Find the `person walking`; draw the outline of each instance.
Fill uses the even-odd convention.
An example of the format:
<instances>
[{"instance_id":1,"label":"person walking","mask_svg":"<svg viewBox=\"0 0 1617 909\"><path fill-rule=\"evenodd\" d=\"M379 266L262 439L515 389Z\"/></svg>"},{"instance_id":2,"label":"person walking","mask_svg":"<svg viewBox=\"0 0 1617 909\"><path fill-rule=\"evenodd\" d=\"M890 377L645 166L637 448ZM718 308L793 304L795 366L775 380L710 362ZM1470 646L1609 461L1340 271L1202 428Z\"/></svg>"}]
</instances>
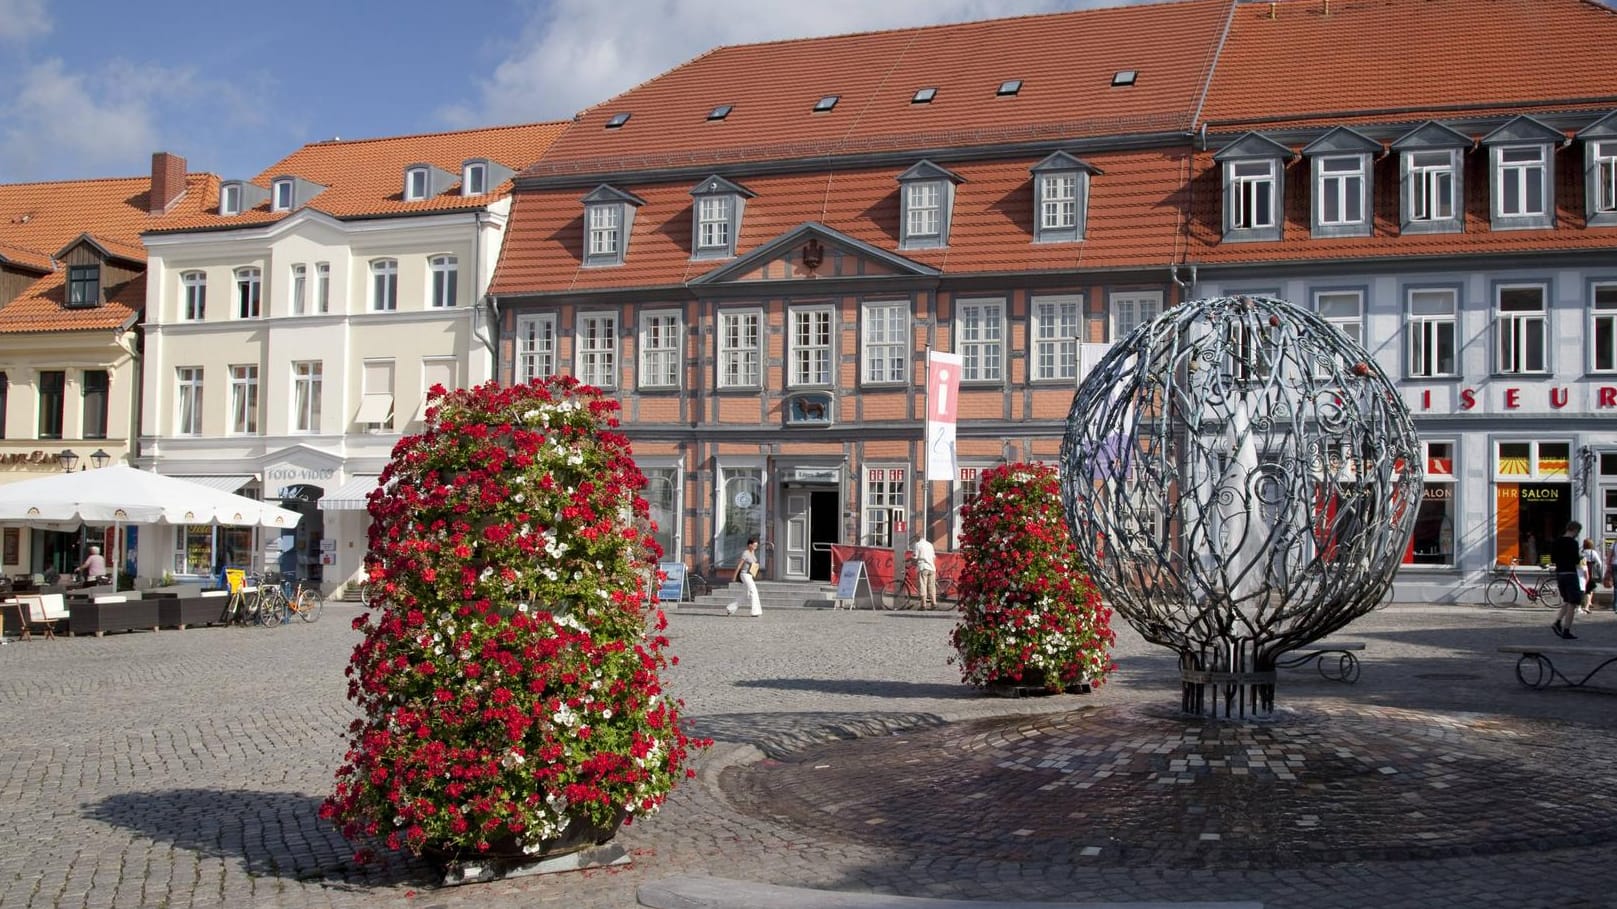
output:
<instances>
[{"instance_id":1,"label":"person walking","mask_svg":"<svg viewBox=\"0 0 1617 909\"><path fill-rule=\"evenodd\" d=\"M1552 562L1557 573L1557 585L1563 601L1558 617L1552 625L1552 631L1564 639L1577 639L1572 630L1573 620L1582 604L1584 597L1583 587L1579 582L1579 568L1584 562L1578 537L1582 527L1581 523L1573 521L1567 524L1565 532L1553 542L1551 554Z\"/></svg>"},{"instance_id":2,"label":"person walking","mask_svg":"<svg viewBox=\"0 0 1617 909\"><path fill-rule=\"evenodd\" d=\"M756 537L749 537L745 549L737 566L734 579L741 584L741 592L726 606L726 613L732 616L736 614L744 597L750 604L750 616L757 617L762 615L761 604L755 580L760 571L760 565L757 555L758 541Z\"/></svg>"},{"instance_id":3,"label":"person walking","mask_svg":"<svg viewBox=\"0 0 1617 909\"><path fill-rule=\"evenodd\" d=\"M1583 541L1581 554L1583 561L1580 567L1580 573L1584 598L1580 608L1582 614L1589 615L1595 591L1600 586L1604 559L1592 540L1586 537Z\"/></svg>"},{"instance_id":4,"label":"person walking","mask_svg":"<svg viewBox=\"0 0 1617 909\"><path fill-rule=\"evenodd\" d=\"M1606 588L1612 589L1617 582L1617 539L1614 539L1607 554L1607 561L1603 584ZM1617 596L1613 596L1613 612L1617 612Z\"/></svg>"},{"instance_id":5,"label":"person walking","mask_svg":"<svg viewBox=\"0 0 1617 909\"><path fill-rule=\"evenodd\" d=\"M921 534L917 534L913 537L911 551L916 567L921 609L928 610L937 608L936 562L935 548L932 543Z\"/></svg>"}]
</instances>

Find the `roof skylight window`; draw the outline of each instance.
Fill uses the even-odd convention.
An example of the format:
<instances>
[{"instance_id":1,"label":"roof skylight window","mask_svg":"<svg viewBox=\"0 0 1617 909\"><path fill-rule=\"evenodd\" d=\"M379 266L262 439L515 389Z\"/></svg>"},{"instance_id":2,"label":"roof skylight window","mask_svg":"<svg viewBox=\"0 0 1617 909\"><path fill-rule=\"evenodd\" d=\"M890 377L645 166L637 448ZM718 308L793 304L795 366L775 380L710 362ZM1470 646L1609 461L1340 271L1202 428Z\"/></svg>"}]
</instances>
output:
<instances>
[{"instance_id":1,"label":"roof skylight window","mask_svg":"<svg viewBox=\"0 0 1617 909\"><path fill-rule=\"evenodd\" d=\"M733 109L732 105L725 104L717 106L710 111L706 119L710 121L721 120L726 119Z\"/></svg>"},{"instance_id":2,"label":"roof skylight window","mask_svg":"<svg viewBox=\"0 0 1617 909\"><path fill-rule=\"evenodd\" d=\"M921 104L930 103L935 97L937 89L933 87L924 87L916 91L912 98L912 104Z\"/></svg>"},{"instance_id":3,"label":"roof skylight window","mask_svg":"<svg viewBox=\"0 0 1617 909\"><path fill-rule=\"evenodd\" d=\"M1121 70L1114 73L1111 82L1112 87L1131 86L1135 83L1137 76L1137 71L1133 70Z\"/></svg>"},{"instance_id":4,"label":"roof skylight window","mask_svg":"<svg viewBox=\"0 0 1617 909\"><path fill-rule=\"evenodd\" d=\"M620 128L627 123L631 116L631 113L619 113L614 115L605 123L605 128L610 129L615 129Z\"/></svg>"},{"instance_id":5,"label":"roof skylight window","mask_svg":"<svg viewBox=\"0 0 1617 909\"><path fill-rule=\"evenodd\" d=\"M837 104L839 100L839 95L828 95L821 98L813 107L813 112L827 112L832 110Z\"/></svg>"},{"instance_id":6,"label":"roof skylight window","mask_svg":"<svg viewBox=\"0 0 1617 909\"><path fill-rule=\"evenodd\" d=\"M1018 94L1022 86L1022 80L1017 79L1015 80L1008 80L1001 83L996 92L997 96L1013 96Z\"/></svg>"}]
</instances>

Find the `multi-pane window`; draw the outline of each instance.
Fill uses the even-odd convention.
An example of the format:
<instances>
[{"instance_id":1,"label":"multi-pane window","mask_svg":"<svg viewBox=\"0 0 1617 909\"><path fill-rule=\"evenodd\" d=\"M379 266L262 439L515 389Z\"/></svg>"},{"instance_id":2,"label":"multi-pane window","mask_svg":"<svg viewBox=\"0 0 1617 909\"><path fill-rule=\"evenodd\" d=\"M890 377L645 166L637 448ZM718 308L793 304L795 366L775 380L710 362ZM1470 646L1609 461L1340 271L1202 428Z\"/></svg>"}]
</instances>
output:
<instances>
[{"instance_id":1,"label":"multi-pane window","mask_svg":"<svg viewBox=\"0 0 1617 909\"><path fill-rule=\"evenodd\" d=\"M371 310L376 311L393 311L397 309L398 269L397 260L389 258L376 260L370 264L371 278Z\"/></svg>"},{"instance_id":2,"label":"multi-pane window","mask_svg":"<svg viewBox=\"0 0 1617 909\"><path fill-rule=\"evenodd\" d=\"M106 370L86 370L82 373L81 384L82 412L82 437L86 439L105 439L107 435L110 375Z\"/></svg>"},{"instance_id":3,"label":"multi-pane window","mask_svg":"<svg viewBox=\"0 0 1617 909\"><path fill-rule=\"evenodd\" d=\"M1114 293L1109 298L1109 306L1112 322L1111 340L1116 341L1124 338L1137 327L1156 318L1162 311L1162 295L1159 291Z\"/></svg>"},{"instance_id":4,"label":"multi-pane window","mask_svg":"<svg viewBox=\"0 0 1617 909\"><path fill-rule=\"evenodd\" d=\"M1617 214L1617 140L1595 142L1593 147L1590 178L1594 185L1594 193L1593 206L1595 214Z\"/></svg>"},{"instance_id":5,"label":"multi-pane window","mask_svg":"<svg viewBox=\"0 0 1617 909\"><path fill-rule=\"evenodd\" d=\"M63 438L66 372L59 370L45 370L38 373L38 439L58 439Z\"/></svg>"},{"instance_id":6,"label":"multi-pane window","mask_svg":"<svg viewBox=\"0 0 1617 909\"><path fill-rule=\"evenodd\" d=\"M728 249L730 241L729 231L733 201L729 195L702 196L697 200L698 248L703 250Z\"/></svg>"},{"instance_id":7,"label":"multi-pane window","mask_svg":"<svg viewBox=\"0 0 1617 909\"><path fill-rule=\"evenodd\" d=\"M1045 230L1063 230L1075 228L1077 223L1077 200L1078 178L1076 173L1045 175L1041 180L1040 225Z\"/></svg>"},{"instance_id":8,"label":"multi-pane window","mask_svg":"<svg viewBox=\"0 0 1617 909\"><path fill-rule=\"evenodd\" d=\"M257 364L230 365L230 382L231 408L230 433L240 435L256 435L259 430L258 421L259 401L259 370Z\"/></svg>"},{"instance_id":9,"label":"multi-pane window","mask_svg":"<svg viewBox=\"0 0 1617 909\"><path fill-rule=\"evenodd\" d=\"M305 313L307 308L307 265L299 263L291 265L290 269L291 281L291 291L290 295L291 311L294 315L301 315Z\"/></svg>"},{"instance_id":10,"label":"multi-pane window","mask_svg":"<svg viewBox=\"0 0 1617 909\"><path fill-rule=\"evenodd\" d=\"M1321 226L1339 226L1362 224L1365 219L1365 158L1359 155L1323 157L1317 163L1318 180L1316 189L1318 200L1318 216Z\"/></svg>"},{"instance_id":11,"label":"multi-pane window","mask_svg":"<svg viewBox=\"0 0 1617 909\"><path fill-rule=\"evenodd\" d=\"M1511 217L1541 215L1546 213L1546 150L1544 146L1507 146L1498 148L1496 170L1497 211L1500 216Z\"/></svg>"},{"instance_id":12,"label":"multi-pane window","mask_svg":"<svg viewBox=\"0 0 1617 909\"><path fill-rule=\"evenodd\" d=\"M1446 150L1410 153L1409 159L1410 191L1410 220L1415 221L1440 221L1453 219L1455 215L1455 171L1452 153Z\"/></svg>"},{"instance_id":13,"label":"multi-pane window","mask_svg":"<svg viewBox=\"0 0 1617 909\"><path fill-rule=\"evenodd\" d=\"M68 267L67 290L67 306L94 306L100 302L100 269L98 265L74 265Z\"/></svg>"},{"instance_id":14,"label":"multi-pane window","mask_svg":"<svg viewBox=\"0 0 1617 909\"><path fill-rule=\"evenodd\" d=\"M606 389L616 388L617 382L617 316L608 312L582 315L579 322L578 337L579 379L585 384Z\"/></svg>"},{"instance_id":15,"label":"multi-pane window","mask_svg":"<svg viewBox=\"0 0 1617 909\"><path fill-rule=\"evenodd\" d=\"M1341 331L1356 344L1363 344L1363 294L1359 291L1329 291L1315 293L1316 309L1321 318Z\"/></svg>"},{"instance_id":16,"label":"multi-pane window","mask_svg":"<svg viewBox=\"0 0 1617 909\"><path fill-rule=\"evenodd\" d=\"M178 367L176 371L177 390L176 435L198 436L202 433L203 399L203 369L199 367Z\"/></svg>"},{"instance_id":17,"label":"multi-pane window","mask_svg":"<svg viewBox=\"0 0 1617 909\"><path fill-rule=\"evenodd\" d=\"M718 388L758 387L761 383L761 314L755 311L720 312L718 319Z\"/></svg>"},{"instance_id":18,"label":"multi-pane window","mask_svg":"<svg viewBox=\"0 0 1617 909\"><path fill-rule=\"evenodd\" d=\"M1457 337L1457 292L1451 289L1412 289L1408 295L1407 329L1409 340L1409 375L1414 378L1448 377L1456 375Z\"/></svg>"},{"instance_id":19,"label":"multi-pane window","mask_svg":"<svg viewBox=\"0 0 1617 909\"><path fill-rule=\"evenodd\" d=\"M863 376L864 383L896 383L906 381L910 348L907 327L909 308L908 302L872 302L863 304L863 317L861 321Z\"/></svg>"},{"instance_id":20,"label":"multi-pane window","mask_svg":"<svg viewBox=\"0 0 1617 909\"><path fill-rule=\"evenodd\" d=\"M799 309L791 311L790 358L790 384L794 386L811 385L827 385L831 384L832 326L833 313L830 309Z\"/></svg>"},{"instance_id":21,"label":"multi-pane window","mask_svg":"<svg viewBox=\"0 0 1617 909\"><path fill-rule=\"evenodd\" d=\"M556 318L554 314L519 316L517 320L516 355L516 383L523 384L554 375L556 355Z\"/></svg>"},{"instance_id":22,"label":"multi-pane window","mask_svg":"<svg viewBox=\"0 0 1617 909\"><path fill-rule=\"evenodd\" d=\"M955 352L962 356L961 380L966 382L979 381L998 381L1002 379L1004 358L1003 335L1003 302L997 301L965 301L958 304L955 319Z\"/></svg>"},{"instance_id":23,"label":"multi-pane window","mask_svg":"<svg viewBox=\"0 0 1617 909\"><path fill-rule=\"evenodd\" d=\"M1593 344L1592 359L1592 369L1601 372L1617 372L1617 283L1595 284L1592 289L1592 323L1590 336Z\"/></svg>"},{"instance_id":24,"label":"multi-pane window","mask_svg":"<svg viewBox=\"0 0 1617 909\"><path fill-rule=\"evenodd\" d=\"M641 319L639 384L641 388L660 388L677 387L679 383L680 353L680 315L676 312L657 312L644 314Z\"/></svg>"},{"instance_id":25,"label":"multi-pane window","mask_svg":"<svg viewBox=\"0 0 1617 909\"><path fill-rule=\"evenodd\" d=\"M1074 381L1077 376L1082 297L1073 296L1034 298L1032 306L1034 346L1033 379Z\"/></svg>"},{"instance_id":26,"label":"multi-pane window","mask_svg":"<svg viewBox=\"0 0 1617 909\"><path fill-rule=\"evenodd\" d=\"M320 313L329 313L330 301L331 275L330 263L320 262L315 264L316 278L315 301L315 312Z\"/></svg>"},{"instance_id":27,"label":"multi-pane window","mask_svg":"<svg viewBox=\"0 0 1617 909\"><path fill-rule=\"evenodd\" d=\"M457 256L441 255L429 258L429 268L431 288L431 306L435 308L446 308L455 306L457 298L458 264Z\"/></svg>"},{"instance_id":28,"label":"multi-pane window","mask_svg":"<svg viewBox=\"0 0 1617 909\"><path fill-rule=\"evenodd\" d=\"M610 257L618 255L621 219L621 204L593 204L587 208L588 230L588 256Z\"/></svg>"},{"instance_id":29,"label":"multi-pane window","mask_svg":"<svg viewBox=\"0 0 1617 909\"><path fill-rule=\"evenodd\" d=\"M1501 374L1533 374L1546 372L1546 288L1541 285L1515 285L1498 287L1495 326L1497 342L1496 373Z\"/></svg>"},{"instance_id":30,"label":"multi-pane window","mask_svg":"<svg viewBox=\"0 0 1617 909\"><path fill-rule=\"evenodd\" d=\"M205 318L206 302L206 275L199 271L191 271L181 274L183 302L182 319L188 321L200 321Z\"/></svg>"},{"instance_id":31,"label":"multi-pane window","mask_svg":"<svg viewBox=\"0 0 1617 909\"><path fill-rule=\"evenodd\" d=\"M681 536L679 468L672 466L646 466L641 469L647 481L641 496L648 502L650 518L654 525L653 536L663 552L663 561L682 561Z\"/></svg>"},{"instance_id":32,"label":"multi-pane window","mask_svg":"<svg viewBox=\"0 0 1617 909\"><path fill-rule=\"evenodd\" d=\"M261 273L259 268L239 268L234 273L236 286L237 306L237 317L243 319L259 318L261 311Z\"/></svg>"},{"instance_id":33,"label":"multi-pane window","mask_svg":"<svg viewBox=\"0 0 1617 909\"><path fill-rule=\"evenodd\" d=\"M1230 164L1231 206L1231 226L1235 229L1253 229L1273 227L1275 223L1275 161L1238 161Z\"/></svg>"},{"instance_id":34,"label":"multi-pane window","mask_svg":"<svg viewBox=\"0 0 1617 909\"><path fill-rule=\"evenodd\" d=\"M906 505L906 469L902 467L869 467L863 471L863 527L861 536L864 546L892 547L895 521L909 521Z\"/></svg>"},{"instance_id":35,"label":"multi-pane window","mask_svg":"<svg viewBox=\"0 0 1617 909\"><path fill-rule=\"evenodd\" d=\"M323 370L321 361L301 361L292 363L293 375L293 432L318 432L321 424L321 413L323 378Z\"/></svg>"},{"instance_id":36,"label":"multi-pane window","mask_svg":"<svg viewBox=\"0 0 1617 909\"><path fill-rule=\"evenodd\" d=\"M937 181L910 183L904 189L907 224L907 237L939 237L941 226L942 184Z\"/></svg>"}]
</instances>

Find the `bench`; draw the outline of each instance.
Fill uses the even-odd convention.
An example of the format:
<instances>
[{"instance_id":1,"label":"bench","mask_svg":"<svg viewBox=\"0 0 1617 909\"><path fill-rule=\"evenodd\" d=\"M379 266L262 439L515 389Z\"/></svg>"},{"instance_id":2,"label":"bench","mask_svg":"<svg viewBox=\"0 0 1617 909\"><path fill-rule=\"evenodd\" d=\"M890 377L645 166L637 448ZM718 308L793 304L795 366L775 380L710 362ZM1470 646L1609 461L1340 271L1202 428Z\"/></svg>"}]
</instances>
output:
<instances>
[{"instance_id":1,"label":"bench","mask_svg":"<svg viewBox=\"0 0 1617 909\"><path fill-rule=\"evenodd\" d=\"M1617 663L1617 649L1607 646L1567 644L1500 646L1499 652L1520 654L1516 664L1516 676L1521 683L1530 688L1541 690L1559 682L1569 688L1598 687L1588 683L1604 669ZM1599 662L1577 681L1562 672L1552 660L1552 655L1573 658L1588 658Z\"/></svg>"},{"instance_id":2,"label":"bench","mask_svg":"<svg viewBox=\"0 0 1617 909\"><path fill-rule=\"evenodd\" d=\"M1365 643L1359 642L1315 641L1296 648L1281 655L1275 662L1276 668L1299 668L1313 662L1323 678L1350 684L1356 682L1360 675L1360 661L1354 653L1365 649ZM1334 655L1334 660L1325 659Z\"/></svg>"}]
</instances>

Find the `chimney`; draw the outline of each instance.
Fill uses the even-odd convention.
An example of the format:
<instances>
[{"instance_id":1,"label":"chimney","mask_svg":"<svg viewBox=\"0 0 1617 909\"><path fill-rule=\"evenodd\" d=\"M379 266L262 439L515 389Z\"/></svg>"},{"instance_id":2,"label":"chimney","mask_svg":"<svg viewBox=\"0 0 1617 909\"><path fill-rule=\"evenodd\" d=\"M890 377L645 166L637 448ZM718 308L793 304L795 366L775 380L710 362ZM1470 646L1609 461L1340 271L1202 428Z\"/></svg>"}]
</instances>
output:
<instances>
[{"instance_id":1,"label":"chimney","mask_svg":"<svg viewBox=\"0 0 1617 909\"><path fill-rule=\"evenodd\" d=\"M152 155L152 169L148 211L152 214L161 214L166 212L186 191L186 162L184 158L167 152L157 152Z\"/></svg>"}]
</instances>

